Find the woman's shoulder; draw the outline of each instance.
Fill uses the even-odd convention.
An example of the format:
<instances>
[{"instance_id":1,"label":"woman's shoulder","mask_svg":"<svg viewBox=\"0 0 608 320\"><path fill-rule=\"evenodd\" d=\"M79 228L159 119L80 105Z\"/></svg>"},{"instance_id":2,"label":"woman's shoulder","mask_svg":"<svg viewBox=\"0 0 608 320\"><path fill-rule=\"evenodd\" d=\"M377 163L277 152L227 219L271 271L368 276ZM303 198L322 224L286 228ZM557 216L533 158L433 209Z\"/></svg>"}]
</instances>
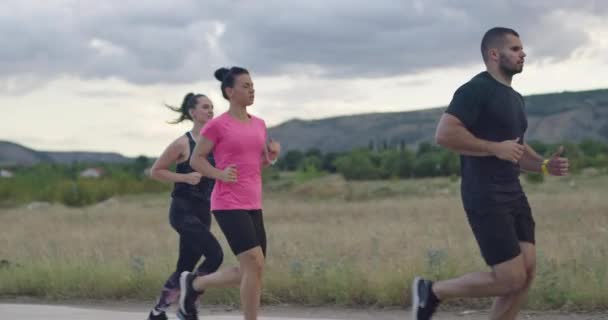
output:
<instances>
[{"instance_id":1,"label":"woman's shoulder","mask_svg":"<svg viewBox=\"0 0 608 320\"><path fill-rule=\"evenodd\" d=\"M226 113L223 113L215 117L210 120L204 125L203 129L210 127L213 127L225 122L226 120Z\"/></svg>"},{"instance_id":2,"label":"woman's shoulder","mask_svg":"<svg viewBox=\"0 0 608 320\"><path fill-rule=\"evenodd\" d=\"M263 124L265 127L265 121L261 118L257 116L250 114L251 120L256 123Z\"/></svg>"},{"instance_id":3,"label":"woman's shoulder","mask_svg":"<svg viewBox=\"0 0 608 320\"><path fill-rule=\"evenodd\" d=\"M171 142L166 148L166 149L165 153L173 155L176 159L178 161L186 155L189 150L189 143L188 139L185 135L181 135Z\"/></svg>"},{"instance_id":4,"label":"woman's shoulder","mask_svg":"<svg viewBox=\"0 0 608 320\"><path fill-rule=\"evenodd\" d=\"M188 142L188 138L185 133L176 138L170 145L183 146L184 146L188 145L189 141Z\"/></svg>"},{"instance_id":5,"label":"woman's shoulder","mask_svg":"<svg viewBox=\"0 0 608 320\"><path fill-rule=\"evenodd\" d=\"M229 116L227 112L224 112L216 116L210 120L209 121L207 124L211 123L215 123L222 122L228 120L227 117Z\"/></svg>"}]
</instances>

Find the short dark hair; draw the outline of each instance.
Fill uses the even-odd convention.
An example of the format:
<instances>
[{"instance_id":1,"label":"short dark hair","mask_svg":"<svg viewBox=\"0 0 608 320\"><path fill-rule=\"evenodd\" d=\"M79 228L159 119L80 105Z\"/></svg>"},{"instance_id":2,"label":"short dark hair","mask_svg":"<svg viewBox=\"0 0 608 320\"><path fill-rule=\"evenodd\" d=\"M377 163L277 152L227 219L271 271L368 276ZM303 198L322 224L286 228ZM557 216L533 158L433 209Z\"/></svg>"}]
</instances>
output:
<instances>
[{"instance_id":1,"label":"short dark hair","mask_svg":"<svg viewBox=\"0 0 608 320\"><path fill-rule=\"evenodd\" d=\"M519 38L519 34L514 30L509 28L501 27L494 27L486 32L482 38L481 47L481 51L484 62L487 62L488 58L488 49L493 48L499 47L504 39L508 35L513 35Z\"/></svg>"},{"instance_id":2,"label":"short dark hair","mask_svg":"<svg viewBox=\"0 0 608 320\"><path fill-rule=\"evenodd\" d=\"M234 88L235 79L238 75L245 74L249 74L248 70L240 67L233 66L229 69L225 68L220 68L216 70L214 74L215 78L221 82L221 89L223 97L227 100L229 100L225 90L227 87Z\"/></svg>"}]
</instances>

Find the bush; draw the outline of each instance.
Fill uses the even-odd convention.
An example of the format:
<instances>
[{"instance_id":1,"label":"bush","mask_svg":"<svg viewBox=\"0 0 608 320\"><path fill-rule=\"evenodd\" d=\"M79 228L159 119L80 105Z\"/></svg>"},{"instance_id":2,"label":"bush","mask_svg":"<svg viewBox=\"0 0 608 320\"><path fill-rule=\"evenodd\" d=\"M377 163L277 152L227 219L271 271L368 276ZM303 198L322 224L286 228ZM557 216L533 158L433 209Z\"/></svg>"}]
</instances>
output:
<instances>
[{"instance_id":1,"label":"bush","mask_svg":"<svg viewBox=\"0 0 608 320\"><path fill-rule=\"evenodd\" d=\"M103 201L113 196L149 192L160 192L170 190L172 184L159 182L144 176L142 170L135 170L133 166L143 167L143 157L133 165L114 165L104 164L97 166L103 169L105 175L100 178L89 178L79 177L79 173L86 168L80 164L69 165L43 164L26 168L12 168L16 176L10 179L0 179L0 203L16 205L34 201L54 202L72 206L83 206Z\"/></svg>"},{"instance_id":2,"label":"bush","mask_svg":"<svg viewBox=\"0 0 608 320\"><path fill-rule=\"evenodd\" d=\"M544 182L544 174L540 173L526 173L525 176L526 181L531 182L529 183L539 184Z\"/></svg>"}]
</instances>

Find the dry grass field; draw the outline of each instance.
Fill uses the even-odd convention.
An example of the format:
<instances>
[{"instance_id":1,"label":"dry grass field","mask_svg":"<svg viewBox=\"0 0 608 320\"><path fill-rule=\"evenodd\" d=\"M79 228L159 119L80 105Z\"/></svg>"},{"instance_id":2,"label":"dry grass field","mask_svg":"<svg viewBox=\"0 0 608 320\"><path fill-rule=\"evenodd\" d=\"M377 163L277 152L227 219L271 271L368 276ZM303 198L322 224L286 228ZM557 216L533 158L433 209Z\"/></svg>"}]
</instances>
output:
<instances>
[{"instance_id":1,"label":"dry grass field","mask_svg":"<svg viewBox=\"0 0 608 320\"><path fill-rule=\"evenodd\" d=\"M460 202L458 180L445 178L414 180L347 182L336 176L330 176L287 187L269 187L265 199L265 219L269 246L263 299L267 303L277 303L393 306L406 305L404 293L415 274L436 278L450 277L485 267L466 221ZM167 213L169 200L167 194L115 198L90 207L75 209L57 205L42 205L0 210L0 296L33 296L52 299L153 299L175 265L177 234L169 227ZM525 185L537 221L538 273L526 307L533 309L595 310L608 308L608 176L574 176ZM238 300L237 290L209 290L205 297L205 303L235 304ZM213 228L226 253L225 266L236 263L215 223ZM452 301L453 305L487 305L485 300Z\"/></svg>"}]
</instances>

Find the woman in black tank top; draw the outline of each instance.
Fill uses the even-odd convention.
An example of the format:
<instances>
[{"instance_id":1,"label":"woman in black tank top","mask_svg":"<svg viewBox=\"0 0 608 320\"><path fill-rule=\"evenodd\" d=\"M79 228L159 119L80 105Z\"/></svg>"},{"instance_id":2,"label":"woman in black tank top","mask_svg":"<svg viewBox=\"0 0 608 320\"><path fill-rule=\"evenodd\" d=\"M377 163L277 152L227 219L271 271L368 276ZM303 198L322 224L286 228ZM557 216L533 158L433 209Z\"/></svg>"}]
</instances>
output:
<instances>
[{"instance_id":1,"label":"woman in black tank top","mask_svg":"<svg viewBox=\"0 0 608 320\"><path fill-rule=\"evenodd\" d=\"M216 272L223 260L223 253L220 245L210 231L211 220L210 209L210 195L214 185L214 180L203 176L191 168L189 162L191 154L201 130L205 123L213 118L213 103L205 95L189 93L185 97L180 108L166 106L172 110L180 113L179 118L170 123L179 123L186 120L193 121L193 128L172 142L164 151L154 164L151 171L151 176L157 180L174 182L174 186L169 214L170 225L179 233L179 255L175 272L167 280L161 292L158 302L149 315L148 320L167 320L166 311L171 304L177 301L179 294L179 274L184 271L193 271L200 258L204 255L205 259L195 271L201 275ZM176 172L172 172L167 168L176 162ZM211 154L208 161L215 162Z\"/></svg>"}]
</instances>

